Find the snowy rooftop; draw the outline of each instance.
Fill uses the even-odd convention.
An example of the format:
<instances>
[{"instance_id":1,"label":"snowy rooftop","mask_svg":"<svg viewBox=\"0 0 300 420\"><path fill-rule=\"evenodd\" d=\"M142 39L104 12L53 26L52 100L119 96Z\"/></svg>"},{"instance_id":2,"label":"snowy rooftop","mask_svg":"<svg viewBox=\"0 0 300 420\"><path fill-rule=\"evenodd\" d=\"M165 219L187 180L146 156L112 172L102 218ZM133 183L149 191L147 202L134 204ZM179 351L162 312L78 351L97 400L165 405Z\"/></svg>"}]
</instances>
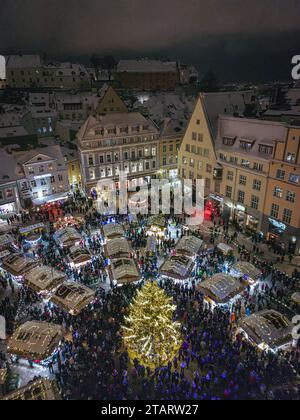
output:
<instances>
[{"instance_id":1,"label":"snowy rooftop","mask_svg":"<svg viewBox=\"0 0 300 420\"><path fill-rule=\"evenodd\" d=\"M139 72L150 73L160 73L177 72L177 62L166 62L155 60L151 60L143 59L141 60L121 60L117 67L117 72L136 72L141 73Z\"/></svg>"}]
</instances>

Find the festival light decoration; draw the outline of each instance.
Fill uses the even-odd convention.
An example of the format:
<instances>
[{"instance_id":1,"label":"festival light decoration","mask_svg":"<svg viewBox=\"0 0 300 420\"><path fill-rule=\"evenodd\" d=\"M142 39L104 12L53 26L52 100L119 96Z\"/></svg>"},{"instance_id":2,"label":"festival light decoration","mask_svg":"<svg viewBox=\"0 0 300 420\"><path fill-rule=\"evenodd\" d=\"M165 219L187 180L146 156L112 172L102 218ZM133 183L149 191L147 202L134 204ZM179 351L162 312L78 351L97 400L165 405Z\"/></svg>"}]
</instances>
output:
<instances>
[{"instance_id":1,"label":"festival light decoration","mask_svg":"<svg viewBox=\"0 0 300 420\"><path fill-rule=\"evenodd\" d=\"M172 303L172 298L168 297L164 292L156 283L149 282L139 291L131 304L128 317L125 317L126 323L123 327L124 344L126 346L131 359L138 359L140 363L146 367L155 368L164 366L177 355L183 341L180 331L180 323L173 321L173 315L176 308Z\"/></svg>"}]
</instances>

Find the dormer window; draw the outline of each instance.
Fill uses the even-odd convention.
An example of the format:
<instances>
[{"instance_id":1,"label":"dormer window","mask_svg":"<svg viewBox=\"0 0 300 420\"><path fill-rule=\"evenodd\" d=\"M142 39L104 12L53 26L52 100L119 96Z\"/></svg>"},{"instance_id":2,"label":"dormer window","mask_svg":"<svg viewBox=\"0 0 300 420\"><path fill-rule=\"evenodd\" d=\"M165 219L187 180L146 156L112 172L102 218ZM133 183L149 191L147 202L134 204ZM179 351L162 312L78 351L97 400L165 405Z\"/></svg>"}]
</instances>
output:
<instances>
[{"instance_id":1,"label":"dormer window","mask_svg":"<svg viewBox=\"0 0 300 420\"><path fill-rule=\"evenodd\" d=\"M253 146L254 142L255 141L251 141L241 140L240 143L240 148L244 150L251 150Z\"/></svg>"},{"instance_id":2,"label":"dormer window","mask_svg":"<svg viewBox=\"0 0 300 420\"><path fill-rule=\"evenodd\" d=\"M270 146L261 144L260 146L259 144L259 153L261 153L269 155L273 155L274 148L272 147L274 146Z\"/></svg>"},{"instance_id":3,"label":"dormer window","mask_svg":"<svg viewBox=\"0 0 300 420\"><path fill-rule=\"evenodd\" d=\"M234 137L229 137L225 136L227 137L223 137L223 144L227 146L233 146L235 144L236 138Z\"/></svg>"}]
</instances>

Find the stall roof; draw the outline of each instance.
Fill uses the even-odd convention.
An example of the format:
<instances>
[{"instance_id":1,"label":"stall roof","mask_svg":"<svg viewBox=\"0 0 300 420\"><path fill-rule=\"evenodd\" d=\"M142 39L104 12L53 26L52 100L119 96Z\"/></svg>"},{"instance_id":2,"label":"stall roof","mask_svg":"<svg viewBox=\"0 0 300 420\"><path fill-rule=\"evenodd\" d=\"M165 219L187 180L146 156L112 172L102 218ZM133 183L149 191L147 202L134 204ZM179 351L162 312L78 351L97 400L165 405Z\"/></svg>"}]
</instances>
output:
<instances>
[{"instance_id":1,"label":"stall roof","mask_svg":"<svg viewBox=\"0 0 300 420\"><path fill-rule=\"evenodd\" d=\"M25 284L32 289L37 292L42 292L46 291L49 292L53 290L58 286L64 282L66 276L63 272L56 270L52 267L46 266L38 266L29 271L25 276Z\"/></svg>"},{"instance_id":2,"label":"stall roof","mask_svg":"<svg viewBox=\"0 0 300 420\"><path fill-rule=\"evenodd\" d=\"M19 254L13 254L3 259L3 268L14 276L21 276L25 274L31 269L38 264L35 260L25 257L24 257Z\"/></svg>"},{"instance_id":3,"label":"stall roof","mask_svg":"<svg viewBox=\"0 0 300 420\"><path fill-rule=\"evenodd\" d=\"M31 360L43 360L51 356L53 352L60 342L63 337L63 335L61 327L57 325L44 322L29 321L21 325L13 334L8 341L8 352Z\"/></svg>"},{"instance_id":4,"label":"stall roof","mask_svg":"<svg viewBox=\"0 0 300 420\"><path fill-rule=\"evenodd\" d=\"M14 243L14 239L12 235L6 234L4 234L0 236L0 246L1 248L7 246L8 246Z\"/></svg>"},{"instance_id":5,"label":"stall roof","mask_svg":"<svg viewBox=\"0 0 300 420\"><path fill-rule=\"evenodd\" d=\"M57 231L53 236L53 237L55 241L58 245L69 246L73 246L77 242L81 241L82 237L78 231L73 227L66 227Z\"/></svg>"},{"instance_id":6,"label":"stall roof","mask_svg":"<svg viewBox=\"0 0 300 420\"><path fill-rule=\"evenodd\" d=\"M203 244L202 240L194 236L186 236L181 238L176 247L176 252L179 254L187 255L188 256L192 256L190 257L197 255L200 251Z\"/></svg>"},{"instance_id":7,"label":"stall roof","mask_svg":"<svg viewBox=\"0 0 300 420\"><path fill-rule=\"evenodd\" d=\"M90 252L87 248L80 246L73 246L68 254L68 261L76 265L85 263L91 260L92 256Z\"/></svg>"},{"instance_id":8,"label":"stall roof","mask_svg":"<svg viewBox=\"0 0 300 420\"><path fill-rule=\"evenodd\" d=\"M40 223L36 224L27 226L24 226L19 229L20 234L24 234L29 233L38 229L44 229L45 227L44 223Z\"/></svg>"},{"instance_id":9,"label":"stall roof","mask_svg":"<svg viewBox=\"0 0 300 420\"><path fill-rule=\"evenodd\" d=\"M294 302L299 305L300 305L300 292L297 292L293 294L292 297L293 302Z\"/></svg>"},{"instance_id":10,"label":"stall roof","mask_svg":"<svg viewBox=\"0 0 300 420\"><path fill-rule=\"evenodd\" d=\"M160 274L173 278L180 280L185 280L189 277L194 266L194 263L192 259L186 256L182 255L172 256L168 257L164 264L162 266L160 270Z\"/></svg>"},{"instance_id":11,"label":"stall roof","mask_svg":"<svg viewBox=\"0 0 300 420\"><path fill-rule=\"evenodd\" d=\"M131 246L129 242L124 238L115 238L107 242L107 243L105 247L106 253L108 257L109 258L113 258L125 256L129 257L129 256L133 251Z\"/></svg>"},{"instance_id":12,"label":"stall roof","mask_svg":"<svg viewBox=\"0 0 300 420\"><path fill-rule=\"evenodd\" d=\"M165 229L166 227L166 220L164 216L160 215L154 215L150 217L149 216L147 223L147 224L149 227L154 226L158 227L161 229Z\"/></svg>"},{"instance_id":13,"label":"stall roof","mask_svg":"<svg viewBox=\"0 0 300 420\"><path fill-rule=\"evenodd\" d=\"M266 310L242 319L239 326L249 335L250 339L258 345L265 344L274 349L275 348L285 345L292 341L292 336L293 324L282 314L274 310Z\"/></svg>"},{"instance_id":14,"label":"stall roof","mask_svg":"<svg viewBox=\"0 0 300 420\"><path fill-rule=\"evenodd\" d=\"M102 226L103 234L107 239L110 239L123 237L125 232L123 227L119 224L111 223L112 224L107 224Z\"/></svg>"},{"instance_id":15,"label":"stall roof","mask_svg":"<svg viewBox=\"0 0 300 420\"><path fill-rule=\"evenodd\" d=\"M241 274L241 276L246 276L251 279L254 280L258 279L262 274L260 270L255 267L255 266L248 262L242 261L240 261L233 265L232 270L237 272Z\"/></svg>"},{"instance_id":16,"label":"stall roof","mask_svg":"<svg viewBox=\"0 0 300 420\"><path fill-rule=\"evenodd\" d=\"M233 252L233 248L228 245L224 243L220 243L217 245L217 249L218 249L226 255L227 255L231 252Z\"/></svg>"},{"instance_id":17,"label":"stall roof","mask_svg":"<svg viewBox=\"0 0 300 420\"><path fill-rule=\"evenodd\" d=\"M237 279L227 274L220 273L213 276L199 285L199 291L210 298L215 302L219 304L223 304L229 302L233 298L238 295L245 290L245 284L243 284Z\"/></svg>"},{"instance_id":18,"label":"stall roof","mask_svg":"<svg viewBox=\"0 0 300 420\"><path fill-rule=\"evenodd\" d=\"M60 307L70 314L75 316L79 314L87 305L93 301L95 296L95 292L87 287L78 283L72 282L66 282L58 288L55 293L51 298L51 302Z\"/></svg>"},{"instance_id":19,"label":"stall roof","mask_svg":"<svg viewBox=\"0 0 300 420\"><path fill-rule=\"evenodd\" d=\"M57 383L55 381L44 378L39 378L27 384L26 386L8 394L1 399L10 401L17 400L25 400L29 401L36 400L42 400L46 401L59 400L61 399L58 389Z\"/></svg>"},{"instance_id":20,"label":"stall roof","mask_svg":"<svg viewBox=\"0 0 300 420\"><path fill-rule=\"evenodd\" d=\"M121 284L139 281L141 278L141 274L134 260L132 259L126 258L122 258L117 260L112 261L111 267L112 271L113 279L117 281L117 282Z\"/></svg>"}]
</instances>

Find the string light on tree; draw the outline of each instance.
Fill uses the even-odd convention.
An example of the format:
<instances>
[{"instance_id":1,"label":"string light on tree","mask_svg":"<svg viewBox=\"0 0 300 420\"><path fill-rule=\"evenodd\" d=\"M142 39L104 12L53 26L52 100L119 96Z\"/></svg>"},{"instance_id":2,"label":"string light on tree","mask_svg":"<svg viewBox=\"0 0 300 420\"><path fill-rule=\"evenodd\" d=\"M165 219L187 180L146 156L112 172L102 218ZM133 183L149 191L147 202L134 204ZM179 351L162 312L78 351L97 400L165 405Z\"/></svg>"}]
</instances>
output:
<instances>
[{"instance_id":1,"label":"string light on tree","mask_svg":"<svg viewBox=\"0 0 300 420\"><path fill-rule=\"evenodd\" d=\"M156 283L149 282L139 291L131 304L128 317L125 317L126 324L123 328L124 343L127 349L131 359L138 359L140 363L147 367L154 368L164 366L177 355L183 341L180 332L180 323L173 321L173 315L176 308L172 303L172 298L168 297L164 292Z\"/></svg>"}]
</instances>

